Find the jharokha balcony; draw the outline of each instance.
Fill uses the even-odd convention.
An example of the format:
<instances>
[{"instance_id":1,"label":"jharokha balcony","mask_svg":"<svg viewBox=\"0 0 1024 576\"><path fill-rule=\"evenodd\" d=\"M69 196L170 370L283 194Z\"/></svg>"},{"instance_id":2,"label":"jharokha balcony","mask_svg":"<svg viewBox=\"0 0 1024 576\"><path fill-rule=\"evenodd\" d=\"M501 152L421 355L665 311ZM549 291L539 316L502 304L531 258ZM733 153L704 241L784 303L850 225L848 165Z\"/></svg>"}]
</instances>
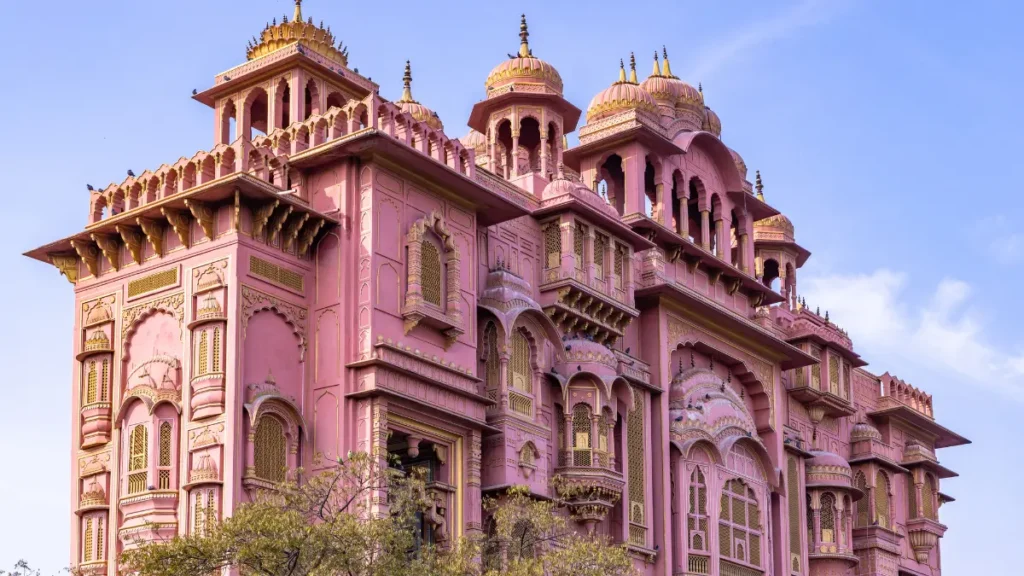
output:
<instances>
[{"instance_id":1,"label":"jharokha balcony","mask_svg":"<svg viewBox=\"0 0 1024 576\"><path fill-rule=\"evenodd\" d=\"M932 396L896 377L887 372L880 377L881 391L877 409L868 415L881 422L896 419L917 428L934 437L934 448L941 448L969 444L968 440L936 422L933 414Z\"/></svg>"},{"instance_id":2,"label":"jharokha balcony","mask_svg":"<svg viewBox=\"0 0 1024 576\"><path fill-rule=\"evenodd\" d=\"M558 487L561 496L569 501L573 513L590 529L605 519L621 498L625 484L622 473L617 469L616 459L610 443L614 427L607 417L594 418L589 411L578 407L572 416L571 422L566 422L560 414L559 431L560 444L558 464L554 472L564 479L564 484ZM596 446L591 441L597 439Z\"/></svg>"}]
</instances>

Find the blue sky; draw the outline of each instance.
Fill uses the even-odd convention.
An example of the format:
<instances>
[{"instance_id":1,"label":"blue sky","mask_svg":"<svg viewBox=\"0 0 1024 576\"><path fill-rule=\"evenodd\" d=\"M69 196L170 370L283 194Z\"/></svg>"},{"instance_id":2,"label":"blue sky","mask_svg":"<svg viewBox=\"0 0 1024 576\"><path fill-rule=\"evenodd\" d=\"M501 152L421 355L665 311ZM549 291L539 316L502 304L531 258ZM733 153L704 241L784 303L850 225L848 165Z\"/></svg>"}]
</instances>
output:
<instances>
[{"instance_id":1,"label":"blue sky","mask_svg":"<svg viewBox=\"0 0 1024 576\"><path fill-rule=\"evenodd\" d=\"M584 110L592 96L616 79L618 60L635 50L640 74L647 75L653 50L666 43L676 75L704 86L707 103L723 118L723 140L764 176L766 198L794 220L799 241L815 254L798 275L800 291L851 333L856 347L878 373L888 370L933 394L938 420L975 441L939 454L962 477L944 482L943 490L959 499L941 511L950 528L942 543L946 574L1011 574L1021 505L1006 487L1023 474L1020 411L1024 404L1024 341L1018 288L1024 277L1024 231L1019 174L1024 83L1020 73L1022 8L1011 3L823 0L787 2L629 1L487 3L458 1L369 3L306 0L304 13L327 23L350 47L350 64L380 83L385 96L399 97L404 60L412 59L415 97L441 114L451 136L462 136L472 103L482 97L487 71L516 49L519 12L528 13L533 52L559 68L568 98ZM87 182L99 187L212 146L212 113L188 95L211 84L215 75L243 61L245 43L269 18L292 12L291 0L177 0L173 2L8 2L0 31L9 48L0 68L7 81L0 95L5 127L0 144L0 165L8 183L0 262L9 280L0 284L10 324L0 335L0 355L7 370L0 433L5 472L0 479L0 569L22 557L51 572L67 564L72 290L53 268L21 257L19 253L81 229L87 217Z\"/></svg>"}]
</instances>

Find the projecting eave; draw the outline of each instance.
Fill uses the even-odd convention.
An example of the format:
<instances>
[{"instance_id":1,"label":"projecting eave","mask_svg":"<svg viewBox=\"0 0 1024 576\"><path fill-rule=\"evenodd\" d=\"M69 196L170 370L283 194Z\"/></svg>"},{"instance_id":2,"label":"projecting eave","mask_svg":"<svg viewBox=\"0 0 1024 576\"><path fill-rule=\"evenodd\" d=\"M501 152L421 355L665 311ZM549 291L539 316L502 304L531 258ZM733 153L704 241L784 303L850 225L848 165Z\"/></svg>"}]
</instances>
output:
<instances>
[{"instance_id":1,"label":"projecting eave","mask_svg":"<svg viewBox=\"0 0 1024 576\"><path fill-rule=\"evenodd\" d=\"M426 185L433 185L435 190L445 193L477 214L478 225L489 226L530 214L538 207L536 199L515 186L495 177L487 178L487 172L475 166L469 168L476 172L474 177L467 176L378 130L365 129L295 154L288 160L291 166L306 169L313 168L348 157L357 157L365 161L379 161L405 173L408 177L420 179Z\"/></svg>"},{"instance_id":2,"label":"projecting eave","mask_svg":"<svg viewBox=\"0 0 1024 576\"><path fill-rule=\"evenodd\" d=\"M632 126L607 137L600 137L596 134L594 140L566 150L563 154L563 163L578 172L583 158L620 145L625 142L636 141L648 147L651 151L664 156L669 156L681 154L685 151L661 134L656 133L644 124L637 122Z\"/></svg>"},{"instance_id":3,"label":"projecting eave","mask_svg":"<svg viewBox=\"0 0 1024 576\"><path fill-rule=\"evenodd\" d=\"M864 361L860 355L834 341L822 337L816 334L807 334L794 338L788 339L788 343L797 344L806 341L811 341L823 347L827 347L838 352L856 369L865 366L869 363Z\"/></svg>"},{"instance_id":4,"label":"projecting eave","mask_svg":"<svg viewBox=\"0 0 1024 576\"><path fill-rule=\"evenodd\" d=\"M83 231L28 251L23 255L50 264L50 254L74 251L71 240L91 241L92 234L103 234L118 235L118 226L137 226L139 218L161 220L165 218L163 210L190 211L185 201L195 201L217 205L235 202L235 192L239 192L239 200L273 200L292 207L293 213L308 213L311 218L319 218L332 225L338 222L335 217L314 210L307 203L295 198L292 194L247 173L236 172L186 190L103 219L88 225Z\"/></svg>"},{"instance_id":5,"label":"projecting eave","mask_svg":"<svg viewBox=\"0 0 1024 576\"><path fill-rule=\"evenodd\" d=\"M802 267L810 257L812 253L808 250L795 242L782 241L776 240L757 240L755 231L755 246L769 249L773 248L785 250L792 250L797 252L797 260L796 264L797 268Z\"/></svg>"},{"instance_id":6,"label":"projecting eave","mask_svg":"<svg viewBox=\"0 0 1024 576\"><path fill-rule=\"evenodd\" d=\"M936 461L928 459L918 459L900 463L904 468L922 467L934 473L938 478L943 479L958 477L960 475L952 470L940 464Z\"/></svg>"},{"instance_id":7,"label":"projecting eave","mask_svg":"<svg viewBox=\"0 0 1024 576\"><path fill-rule=\"evenodd\" d=\"M469 127L483 134L488 133L488 121L492 112L498 109L508 107L513 101L517 103L534 103L538 105L548 106L561 115L563 123L562 129L564 134L575 131L582 113L580 109L560 95L548 93L506 92L497 96L477 102L473 107L468 122Z\"/></svg>"},{"instance_id":8,"label":"projecting eave","mask_svg":"<svg viewBox=\"0 0 1024 576\"><path fill-rule=\"evenodd\" d=\"M342 64L329 59L302 45L301 40L268 54L247 62L216 75L215 85L192 96L196 100L211 107L215 106L217 98L235 91L241 86L272 77L283 69L298 66L304 67L334 81L339 86L345 88L358 98L362 98L379 89L377 84L351 70Z\"/></svg>"},{"instance_id":9,"label":"projecting eave","mask_svg":"<svg viewBox=\"0 0 1024 576\"><path fill-rule=\"evenodd\" d=\"M618 219L613 218L597 209L578 199L570 196L565 201L556 203L544 201L541 207L532 214L538 219L548 215L556 214L567 211L576 212L586 217L594 224L603 228L631 246L637 252L652 248L656 245L642 236Z\"/></svg>"},{"instance_id":10,"label":"projecting eave","mask_svg":"<svg viewBox=\"0 0 1024 576\"><path fill-rule=\"evenodd\" d=\"M687 287L672 283L660 283L650 287L636 289L634 293L639 308L645 308L640 302L660 298L666 298L679 303L682 307L722 330L733 333L774 354L780 359L781 368L785 370L812 365L818 362L815 358L788 343L733 311Z\"/></svg>"},{"instance_id":11,"label":"projecting eave","mask_svg":"<svg viewBox=\"0 0 1024 576\"><path fill-rule=\"evenodd\" d=\"M780 214L778 210L759 199L756 196L745 191L730 191L726 194L738 205L745 205L747 210L751 213L754 221L760 220L772 216ZM810 253L797 245L798 250L803 250L809 257ZM803 261L797 266L802 265Z\"/></svg>"},{"instance_id":12,"label":"projecting eave","mask_svg":"<svg viewBox=\"0 0 1024 576\"><path fill-rule=\"evenodd\" d=\"M943 426L926 416L907 406L901 405L867 413L871 417L883 421L893 418L914 427L918 428L935 437L934 448L943 448L970 444L971 441Z\"/></svg>"}]
</instances>

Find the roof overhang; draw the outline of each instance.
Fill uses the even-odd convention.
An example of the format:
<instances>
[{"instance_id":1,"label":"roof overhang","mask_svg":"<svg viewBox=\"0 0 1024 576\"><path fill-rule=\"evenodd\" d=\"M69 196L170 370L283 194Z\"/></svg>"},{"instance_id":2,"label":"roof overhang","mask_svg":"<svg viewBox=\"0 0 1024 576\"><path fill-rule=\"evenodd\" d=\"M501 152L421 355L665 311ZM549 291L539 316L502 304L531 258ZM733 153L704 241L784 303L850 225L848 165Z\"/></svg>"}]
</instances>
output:
<instances>
[{"instance_id":1,"label":"roof overhang","mask_svg":"<svg viewBox=\"0 0 1024 576\"><path fill-rule=\"evenodd\" d=\"M882 420L896 419L934 436L935 440L934 444L936 448L942 448L969 444L972 442L931 419L907 406L899 405L868 413L870 417Z\"/></svg>"},{"instance_id":2,"label":"roof overhang","mask_svg":"<svg viewBox=\"0 0 1024 576\"><path fill-rule=\"evenodd\" d=\"M647 250L657 245L636 232L620 220L610 216L570 195L569 200L544 206L533 212L533 216L538 219L548 215L569 211L579 213L606 230L616 235L618 239L623 240L637 251Z\"/></svg>"},{"instance_id":3,"label":"roof overhang","mask_svg":"<svg viewBox=\"0 0 1024 576\"><path fill-rule=\"evenodd\" d=\"M683 154L684 150L661 134L655 132L641 122L634 122L633 125L608 137L598 137L594 140L566 150L563 154L563 163L578 172L583 158L610 148L614 148L631 141L639 142L657 154L668 156Z\"/></svg>"},{"instance_id":4,"label":"roof overhang","mask_svg":"<svg viewBox=\"0 0 1024 576\"><path fill-rule=\"evenodd\" d=\"M460 173L378 130L365 129L350 135L299 153L289 158L289 165L300 168L312 168L348 157L357 157L365 161L381 161L415 179L451 197L456 201L475 211L480 225L488 226L530 214L537 206L537 200L511 184L495 181L493 188L485 186L480 182L484 177L478 173L476 179Z\"/></svg>"},{"instance_id":5,"label":"roof overhang","mask_svg":"<svg viewBox=\"0 0 1024 576\"><path fill-rule=\"evenodd\" d=\"M487 134L489 116L496 109L507 107L514 103L522 103L544 105L549 106L561 115L563 123L563 133L569 133L575 131L581 115L582 111L562 96L556 94L544 93L507 92L494 97L479 101L474 105L467 123L469 127L483 134Z\"/></svg>"},{"instance_id":6,"label":"roof overhang","mask_svg":"<svg viewBox=\"0 0 1024 576\"><path fill-rule=\"evenodd\" d=\"M774 240L757 240L755 237L755 245L764 248L784 250L790 250L797 253L797 268L802 267L812 254L811 252L795 242L790 242Z\"/></svg>"},{"instance_id":7,"label":"roof overhang","mask_svg":"<svg viewBox=\"0 0 1024 576\"><path fill-rule=\"evenodd\" d=\"M838 344L837 342L826 339L817 334L806 334L797 337L788 339L788 343L797 344L806 341L811 341L823 347L827 347L840 353L846 359L847 359L854 368L859 368L867 365L869 363L862 359L860 355Z\"/></svg>"},{"instance_id":8,"label":"roof overhang","mask_svg":"<svg viewBox=\"0 0 1024 576\"><path fill-rule=\"evenodd\" d=\"M783 370L802 367L818 363L815 358L781 339L747 319L689 288L672 283L661 283L650 287L636 289L634 293L639 308L645 308L639 305L642 301L663 298L677 302L687 314L697 316L702 320L720 329L746 340L778 357Z\"/></svg>"}]
</instances>

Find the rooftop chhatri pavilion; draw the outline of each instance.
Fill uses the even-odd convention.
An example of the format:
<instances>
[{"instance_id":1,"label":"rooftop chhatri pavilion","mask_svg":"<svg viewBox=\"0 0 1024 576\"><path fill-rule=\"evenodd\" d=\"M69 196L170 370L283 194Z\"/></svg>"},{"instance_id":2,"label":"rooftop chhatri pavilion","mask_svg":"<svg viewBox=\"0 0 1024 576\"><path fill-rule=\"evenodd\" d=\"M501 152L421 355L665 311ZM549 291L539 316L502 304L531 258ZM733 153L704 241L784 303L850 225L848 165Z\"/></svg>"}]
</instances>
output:
<instances>
[{"instance_id":1,"label":"rooftop chhatri pavilion","mask_svg":"<svg viewBox=\"0 0 1024 576\"><path fill-rule=\"evenodd\" d=\"M941 506L952 501L940 484L957 473L940 464L936 450L969 442L937 422L931 395L894 376L869 371L847 332L799 296L797 276L811 254L797 242L794 222L767 203L760 171L750 183L746 162L722 140L722 121L705 101L704 91L673 75L666 47L655 53L650 75L641 81L634 54L620 62L617 78L582 110L563 96L564 79L552 64L533 55L525 15L519 23L519 49L491 69L462 138L451 137L430 104L413 98L411 62L405 62L403 94L391 101L349 64L348 48L325 26L305 17L299 0L292 16L272 21L248 43L246 59L193 97L213 110L212 146L89 192L85 228L26 254L56 267L74 288L72 515L71 565L85 574L119 574L118 554L148 540L198 532L301 468L315 472L348 451L380 449L427 471L434 507L417 528L424 541L443 544L489 526L481 500L516 484L549 499L555 474L590 490L569 500L575 529L598 532L627 545L640 572L653 575L934 576L941 573Z\"/></svg>"}]
</instances>

